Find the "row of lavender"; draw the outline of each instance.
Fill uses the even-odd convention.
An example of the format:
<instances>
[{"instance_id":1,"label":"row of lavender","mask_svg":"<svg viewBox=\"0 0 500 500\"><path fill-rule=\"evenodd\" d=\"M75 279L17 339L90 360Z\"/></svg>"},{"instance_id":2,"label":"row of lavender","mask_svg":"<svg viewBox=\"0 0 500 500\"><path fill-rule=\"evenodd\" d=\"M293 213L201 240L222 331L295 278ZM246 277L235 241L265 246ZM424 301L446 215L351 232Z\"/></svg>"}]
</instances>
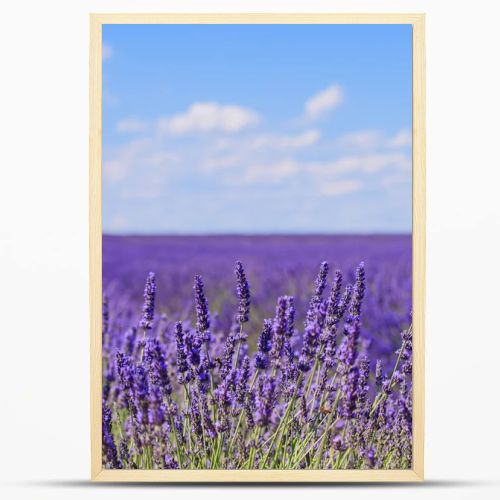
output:
<instances>
[{"instance_id":1,"label":"row of lavender","mask_svg":"<svg viewBox=\"0 0 500 500\"><path fill-rule=\"evenodd\" d=\"M327 262L322 264L303 320L298 320L297 302L290 294L278 297L274 319L265 319L257 336L250 320L254 312L250 288L242 263L236 262L236 308L230 327L223 328L211 318L202 278L196 275L194 285L195 325L187 321L171 321L163 316L155 321L156 277L151 272L146 280L141 320L135 321L131 311L117 300L105 300L103 311L103 460L106 467L121 468L411 468L412 411L411 402L411 326L403 330L391 364L367 357L377 344L377 338L367 332L363 318L372 285L366 278L364 264L358 266L353 284L343 285L343 274L336 270L329 283Z\"/></svg>"}]
</instances>

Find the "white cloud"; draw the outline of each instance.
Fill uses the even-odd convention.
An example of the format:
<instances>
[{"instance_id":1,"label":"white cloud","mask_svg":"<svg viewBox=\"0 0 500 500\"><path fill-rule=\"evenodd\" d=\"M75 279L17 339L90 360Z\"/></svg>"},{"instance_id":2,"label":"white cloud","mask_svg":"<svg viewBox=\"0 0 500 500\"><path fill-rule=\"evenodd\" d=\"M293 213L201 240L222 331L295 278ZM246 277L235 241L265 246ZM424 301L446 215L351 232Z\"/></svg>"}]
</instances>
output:
<instances>
[{"instance_id":1,"label":"white cloud","mask_svg":"<svg viewBox=\"0 0 500 500\"><path fill-rule=\"evenodd\" d=\"M108 44L104 42L103 41L102 48L102 60L104 61L109 59L113 56L114 52L113 48Z\"/></svg>"},{"instance_id":2,"label":"white cloud","mask_svg":"<svg viewBox=\"0 0 500 500\"><path fill-rule=\"evenodd\" d=\"M127 133L136 133L145 131L148 127L148 124L144 121L133 117L129 117L118 121L116 127L118 132Z\"/></svg>"},{"instance_id":3,"label":"white cloud","mask_svg":"<svg viewBox=\"0 0 500 500\"><path fill-rule=\"evenodd\" d=\"M381 144L383 139L383 136L381 132L377 130L363 130L349 133L342 136L336 141L336 145L344 149L362 149L362 150L378 148Z\"/></svg>"},{"instance_id":4,"label":"white cloud","mask_svg":"<svg viewBox=\"0 0 500 500\"><path fill-rule=\"evenodd\" d=\"M412 145L412 134L411 130L407 129L403 129L396 134L392 137L387 140L387 146L391 148L399 148Z\"/></svg>"},{"instance_id":5,"label":"white cloud","mask_svg":"<svg viewBox=\"0 0 500 500\"><path fill-rule=\"evenodd\" d=\"M264 134L254 137L249 143L250 149L283 149L287 150L292 149L300 149L312 146L317 143L321 136L320 132L316 129L312 129L296 135L270 134Z\"/></svg>"},{"instance_id":6,"label":"white cloud","mask_svg":"<svg viewBox=\"0 0 500 500\"><path fill-rule=\"evenodd\" d=\"M339 137L335 142L335 147L346 150L375 150L402 149L412 145L412 137L411 130L404 128L392 136L388 137L379 130L362 130L348 133Z\"/></svg>"},{"instance_id":7,"label":"white cloud","mask_svg":"<svg viewBox=\"0 0 500 500\"><path fill-rule=\"evenodd\" d=\"M254 183L263 183L272 184L281 182L299 172L301 166L294 161L289 159L273 163L254 164L247 167L245 169L240 175L233 175L222 179L223 183L227 185L242 185Z\"/></svg>"},{"instance_id":8,"label":"white cloud","mask_svg":"<svg viewBox=\"0 0 500 500\"><path fill-rule=\"evenodd\" d=\"M269 133L264 134L248 135L238 138L223 137L215 140L212 144L212 148L202 165L204 169L208 170L235 166L246 163L249 158L256 155L271 157L276 157L282 152L289 152L308 148L314 145L319 141L321 134L317 129L311 129L294 135L287 134Z\"/></svg>"},{"instance_id":9,"label":"white cloud","mask_svg":"<svg viewBox=\"0 0 500 500\"><path fill-rule=\"evenodd\" d=\"M126 178L128 174L129 166L127 162L120 160L110 160L103 163L103 171L107 179L114 182L122 180Z\"/></svg>"},{"instance_id":10,"label":"white cloud","mask_svg":"<svg viewBox=\"0 0 500 500\"><path fill-rule=\"evenodd\" d=\"M128 226L128 219L123 215L121 214L117 214L112 217L111 222L109 226L109 229L113 231L119 231L127 228Z\"/></svg>"},{"instance_id":11,"label":"white cloud","mask_svg":"<svg viewBox=\"0 0 500 500\"><path fill-rule=\"evenodd\" d=\"M321 184L319 187L319 194L323 196L335 197L341 195L350 193L358 191L362 188L362 183L358 180L339 180Z\"/></svg>"},{"instance_id":12,"label":"white cloud","mask_svg":"<svg viewBox=\"0 0 500 500\"><path fill-rule=\"evenodd\" d=\"M405 184L406 183L411 182L411 176L407 175L403 175L402 171L396 173L390 174L383 178L381 182L382 186L387 187L391 187L397 185Z\"/></svg>"},{"instance_id":13,"label":"white cloud","mask_svg":"<svg viewBox=\"0 0 500 500\"><path fill-rule=\"evenodd\" d=\"M309 170L315 173L324 174L344 174L357 172L374 173L390 167L396 167L402 169L406 169L411 167L411 160L407 155L400 153L387 154L381 153L375 153L371 154L367 154L347 156L342 157L332 162L318 163L309 164Z\"/></svg>"},{"instance_id":14,"label":"white cloud","mask_svg":"<svg viewBox=\"0 0 500 500\"><path fill-rule=\"evenodd\" d=\"M201 165L202 169L207 171L225 169L237 166L241 164L243 159L240 155L227 155L226 156L222 156L208 157Z\"/></svg>"},{"instance_id":15,"label":"white cloud","mask_svg":"<svg viewBox=\"0 0 500 500\"><path fill-rule=\"evenodd\" d=\"M163 176L179 161L180 157L178 153L162 150L158 150L157 146L151 138L139 138L132 141L113 150L111 155L103 163L103 171L106 179L112 182L122 181L132 175L140 173L140 178L150 185L157 181L152 178L154 174L153 170L159 172ZM153 169L146 169L146 167L156 167Z\"/></svg>"},{"instance_id":16,"label":"white cloud","mask_svg":"<svg viewBox=\"0 0 500 500\"><path fill-rule=\"evenodd\" d=\"M343 91L340 85L334 84L316 94L307 100L304 105L306 118L313 120L318 118L328 112L332 111L340 105L343 101Z\"/></svg>"},{"instance_id":17,"label":"white cloud","mask_svg":"<svg viewBox=\"0 0 500 500\"><path fill-rule=\"evenodd\" d=\"M234 133L246 128L257 125L260 121L260 116L255 112L247 108L234 105L222 105L215 102L198 102L191 105L185 113L175 115L169 118L160 119L158 123L158 129L162 132L178 135L193 133L204 133L218 131L230 133Z\"/></svg>"},{"instance_id":18,"label":"white cloud","mask_svg":"<svg viewBox=\"0 0 500 500\"><path fill-rule=\"evenodd\" d=\"M295 174L300 170L298 166L293 160L285 160L269 165L257 165L249 167L246 171L244 178L247 182L270 182L272 183L281 181Z\"/></svg>"}]
</instances>

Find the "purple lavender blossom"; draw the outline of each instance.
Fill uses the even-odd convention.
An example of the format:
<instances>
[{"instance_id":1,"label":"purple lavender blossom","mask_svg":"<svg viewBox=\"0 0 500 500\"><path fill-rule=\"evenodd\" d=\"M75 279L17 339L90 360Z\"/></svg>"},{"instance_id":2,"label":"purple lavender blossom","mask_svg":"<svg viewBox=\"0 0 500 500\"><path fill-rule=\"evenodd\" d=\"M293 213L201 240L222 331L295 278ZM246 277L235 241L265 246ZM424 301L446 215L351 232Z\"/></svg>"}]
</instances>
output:
<instances>
[{"instance_id":1,"label":"purple lavender blossom","mask_svg":"<svg viewBox=\"0 0 500 500\"><path fill-rule=\"evenodd\" d=\"M154 310L156 291L156 281L155 274L151 271L148 275L144 291L144 302L142 312L142 317L140 321L139 326L145 330L149 330L152 328L152 324L154 317Z\"/></svg>"},{"instance_id":2,"label":"purple lavender blossom","mask_svg":"<svg viewBox=\"0 0 500 500\"><path fill-rule=\"evenodd\" d=\"M164 397L170 396L172 392L172 389L167 369L166 356L163 348L158 339L154 338L155 339L147 339L144 355L144 362L147 367L151 385L158 387L161 391Z\"/></svg>"},{"instance_id":3,"label":"purple lavender blossom","mask_svg":"<svg viewBox=\"0 0 500 500\"><path fill-rule=\"evenodd\" d=\"M359 317L361 313L361 307L365 293L366 285L366 280L365 273L364 262L361 262L358 267L356 271L356 281L354 286L354 290L352 300L350 305L349 314L350 320L352 320Z\"/></svg>"},{"instance_id":4,"label":"purple lavender blossom","mask_svg":"<svg viewBox=\"0 0 500 500\"><path fill-rule=\"evenodd\" d=\"M346 380L342 388L343 395L342 400L342 416L348 419L352 417L356 406L357 390L358 385L359 371L356 367L352 367L346 376Z\"/></svg>"},{"instance_id":5,"label":"purple lavender blossom","mask_svg":"<svg viewBox=\"0 0 500 500\"><path fill-rule=\"evenodd\" d=\"M105 462L108 468L122 468L119 460L116 446L112 436L112 411L107 407L103 400L102 407L102 433L104 456Z\"/></svg>"},{"instance_id":6,"label":"purple lavender blossom","mask_svg":"<svg viewBox=\"0 0 500 500\"><path fill-rule=\"evenodd\" d=\"M204 284L201 276L196 274L194 281L194 290L196 314L197 320L196 326L199 334L205 342L210 342L210 337L209 329L210 327L210 319L208 305L204 290Z\"/></svg>"},{"instance_id":7,"label":"purple lavender blossom","mask_svg":"<svg viewBox=\"0 0 500 500\"><path fill-rule=\"evenodd\" d=\"M344 342L342 344L339 357L345 366L349 367L353 366L358 355L358 344L360 333L360 322L358 317L355 316L350 318L350 322L346 323L344 332L345 336Z\"/></svg>"},{"instance_id":8,"label":"purple lavender blossom","mask_svg":"<svg viewBox=\"0 0 500 500\"><path fill-rule=\"evenodd\" d=\"M241 261L237 261L235 271L237 282L238 310L236 318L237 323L241 323L240 324L248 322L249 318L250 306L250 289L243 266Z\"/></svg>"},{"instance_id":9,"label":"purple lavender blossom","mask_svg":"<svg viewBox=\"0 0 500 500\"><path fill-rule=\"evenodd\" d=\"M303 344L298 365L299 369L304 372L308 371L312 366L313 361L316 355L316 352L319 344L322 328L320 320L321 314L316 313L312 315L311 320L307 322L304 333ZM318 305L318 309L322 306L321 305Z\"/></svg>"},{"instance_id":10,"label":"purple lavender blossom","mask_svg":"<svg viewBox=\"0 0 500 500\"><path fill-rule=\"evenodd\" d=\"M315 281L315 290L310 302L306 317L306 324L311 321L317 313L319 304L321 303L322 297L323 292L326 286L326 282L329 268L328 262L324 261L320 264L320 269L317 277Z\"/></svg>"},{"instance_id":11,"label":"purple lavender blossom","mask_svg":"<svg viewBox=\"0 0 500 500\"><path fill-rule=\"evenodd\" d=\"M382 364L381 360L377 360L376 364L375 377L376 387L379 388L382 386L382 380L383 376L382 371Z\"/></svg>"},{"instance_id":12,"label":"purple lavender blossom","mask_svg":"<svg viewBox=\"0 0 500 500\"><path fill-rule=\"evenodd\" d=\"M282 355L287 333L287 312L288 302L287 297L281 296L278 300L276 308L276 314L272 328L272 337L273 341L270 356L274 366L278 366Z\"/></svg>"},{"instance_id":13,"label":"purple lavender blossom","mask_svg":"<svg viewBox=\"0 0 500 500\"><path fill-rule=\"evenodd\" d=\"M238 382L236 392L236 400L240 405L244 404L248 391L248 384L250 377L250 361L248 356L245 356L243 360L241 368L238 372Z\"/></svg>"},{"instance_id":14,"label":"purple lavender blossom","mask_svg":"<svg viewBox=\"0 0 500 500\"><path fill-rule=\"evenodd\" d=\"M285 356L287 359L288 363L293 362L294 354L292 345L293 339L295 332L295 315L296 313L294 297L290 296L285 297L287 304L285 322L286 320L286 325L285 340L283 348Z\"/></svg>"},{"instance_id":15,"label":"purple lavender blossom","mask_svg":"<svg viewBox=\"0 0 500 500\"><path fill-rule=\"evenodd\" d=\"M268 365L268 354L272 347L272 330L273 324L271 320L264 320L264 326L262 331L259 337L257 347L258 351L255 356L255 365L257 369L266 369Z\"/></svg>"},{"instance_id":16,"label":"purple lavender blossom","mask_svg":"<svg viewBox=\"0 0 500 500\"><path fill-rule=\"evenodd\" d=\"M275 379L269 376L259 378L258 392L256 400L256 407L255 420L257 424L263 427L267 426L270 422L270 421L274 406L276 385L275 384Z\"/></svg>"},{"instance_id":17,"label":"purple lavender blossom","mask_svg":"<svg viewBox=\"0 0 500 500\"><path fill-rule=\"evenodd\" d=\"M166 454L164 457L164 468L167 469L179 469L179 465L177 461L169 454Z\"/></svg>"},{"instance_id":18,"label":"purple lavender blossom","mask_svg":"<svg viewBox=\"0 0 500 500\"><path fill-rule=\"evenodd\" d=\"M185 373L189 370L184 334L182 324L180 321L175 324L176 353L176 359L177 377L179 384L184 384L189 382L189 373Z\"/></svg>"},{"instance_id":19,"label":"purple lavender blossom","mask_svg":"<svg viewBox=\"0 0 500 500\"><path fill-rule=\"evenodd\" d=\"M227 336L225 344L221 361L220 370L221 379L225 379L231 370L232 370L234 353L235 352L236 336L234 333L230 332Z\"/></svg>"}]
</instances>

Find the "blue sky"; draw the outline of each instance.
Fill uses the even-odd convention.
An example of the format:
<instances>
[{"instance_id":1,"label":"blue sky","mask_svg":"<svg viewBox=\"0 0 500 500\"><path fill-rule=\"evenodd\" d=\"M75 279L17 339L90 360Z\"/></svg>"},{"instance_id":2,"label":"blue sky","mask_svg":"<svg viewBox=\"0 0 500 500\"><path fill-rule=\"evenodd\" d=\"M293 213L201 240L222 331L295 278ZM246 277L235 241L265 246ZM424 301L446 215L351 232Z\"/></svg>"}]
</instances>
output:
<instances>
[{"instance_id":1,"label":"blue sky","mask_svg":"<svg viewBox=\"0 0 500 500\"><path fill-rule=\"evenodd\" d=\"M105 233L166 233L173 234L236 233L395 233L411 231L411 25L104 25L103 30L103 229Z\"/></svg>"}]
</instances>

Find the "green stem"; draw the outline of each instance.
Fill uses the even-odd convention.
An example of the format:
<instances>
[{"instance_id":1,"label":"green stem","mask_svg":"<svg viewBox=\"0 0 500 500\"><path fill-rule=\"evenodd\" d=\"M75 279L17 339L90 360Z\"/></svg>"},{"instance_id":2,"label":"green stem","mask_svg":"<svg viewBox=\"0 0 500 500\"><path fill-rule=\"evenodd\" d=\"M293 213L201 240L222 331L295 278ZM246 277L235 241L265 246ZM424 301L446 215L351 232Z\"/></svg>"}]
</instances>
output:
<instances>
[{"instance_id":1,"label":"green stem","mask_svg":"<svg viewBox=\"0 0 500 500\"><path fill-rule=\"evenodd\" d=\"M267 462L277 436L280 435L276 444L276 450L273 458L273 462L275 461L279 450L279 447L284 431L281 430L288 424L288 418L291 411L293 407L295 402L298 389L302 381L302 372L298 378L297 383L292 396L288 404L282 419L280 422L272 440L269 446L263 461L260 465L260 468L263 468Z\"/></svg>"},{"instance_id":2,"label":"green stem","mask_svg":"<svg viewBox=\"0 0 500 500\"><path fill-rule=\"evenodd\" d=\"M174 438L177 454L179 462L179 467L182 468L183 466L183 462L182 455L177 436L177 431L175 426L173 417L171 415L170 418L170 423Z\"/></svg>"},{"instance_id":3,"label":"green stem","mask_svg":"<svg viewBox=\"0 0 500 500\"><path fill-rule=\"evenodd\" d=\"M405 341L403 341L400 351L392 372L389 382L388 390L392 389L393 384L393 380L401 359L405 346ZM384 392L385 393L379 393L376 397L369 415L371 417L378 406L382 401L382 400L387 399L388 395Z\"/></svg>"},{"instance_id":4,"label":"green stem","mask_svg":"<svg viewBox=\"0 0 500 500\"><path fill-rule=\"evenodd\" d=\"M230 453L234 445L235 441L237 437L237 433L239 429L240 424L241 424L244 412L244 408L240 410L237 424L233 434L233 437L231 441L229 446L228 453ZM250 393L252 390L254 386L258 376L258 370L256 370L256 371L253 378L248 392Z\"/></svg>"}]
</instances>

